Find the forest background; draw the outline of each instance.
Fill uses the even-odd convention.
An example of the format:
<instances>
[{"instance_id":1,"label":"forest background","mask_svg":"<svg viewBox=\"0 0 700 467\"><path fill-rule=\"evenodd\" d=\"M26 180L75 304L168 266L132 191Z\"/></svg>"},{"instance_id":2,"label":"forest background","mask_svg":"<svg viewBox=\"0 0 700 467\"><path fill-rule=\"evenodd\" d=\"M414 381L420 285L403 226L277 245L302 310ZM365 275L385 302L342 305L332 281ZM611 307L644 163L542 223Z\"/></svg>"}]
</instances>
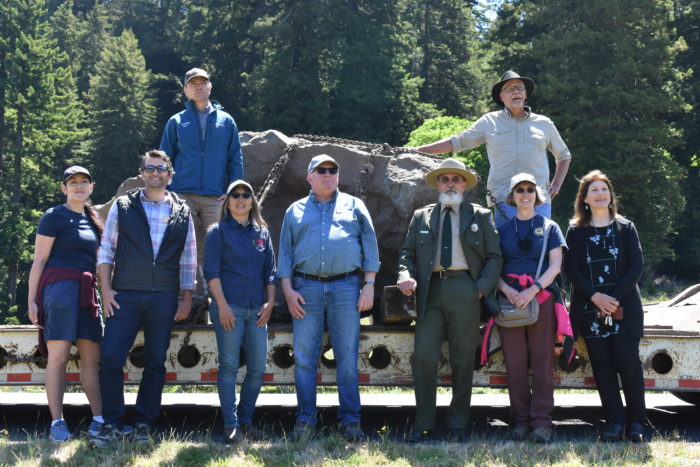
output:
<instances>
[{"instance_id":1,"label":"forest background","mask_svg":"<svg viewBox=\"0 0 700 467\"><path fill-rule=\"evenodd\" d=\"M621 199L621 212L637 224L646 256L647 279L663 274L695 282L700 276L700 158L700 80L700 0L459 0L110 0L2 0L0 10L0 323L26 322L26 285L37 222L44 210L62 201L59 186L61 171L75 162L89 167L98 183L92 199L97 203L107 202L123 179L135 175L139 154L158 145L166 119L183 108L182 81L185 70L198 65L210 71L214 87L212 96L234 116L241 131L278 130L286 134L307 133L400 145L454 128L461 129L495 106L490 100L490 88L508 68L535 79L537 87L528 104L554 121L574 156L568 178L554 205L554 219L566 227L577 185L576 179L595 167L609 174ZM484 151L464 155L485 175Z\"/></svg>"}]
</instances>

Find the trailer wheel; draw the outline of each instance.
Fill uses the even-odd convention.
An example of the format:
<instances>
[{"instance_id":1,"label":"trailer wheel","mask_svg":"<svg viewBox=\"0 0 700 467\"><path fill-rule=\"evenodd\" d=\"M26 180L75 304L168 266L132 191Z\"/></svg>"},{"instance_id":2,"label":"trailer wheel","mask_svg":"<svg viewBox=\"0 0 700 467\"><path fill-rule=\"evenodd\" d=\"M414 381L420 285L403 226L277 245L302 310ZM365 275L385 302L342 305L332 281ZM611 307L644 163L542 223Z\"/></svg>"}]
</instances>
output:
<instances>
[{"instance_id":1,"label":"trailer wheel","mask_svg":"<svg viewBox=\"0 0 700 467\"><path fill-rule=\"evenodd\" d=\"M700 406L700 392L684 392L672 391L671 394L672 394L685 402L696 405L696 406Z\"/></svg>"}]
</instances>

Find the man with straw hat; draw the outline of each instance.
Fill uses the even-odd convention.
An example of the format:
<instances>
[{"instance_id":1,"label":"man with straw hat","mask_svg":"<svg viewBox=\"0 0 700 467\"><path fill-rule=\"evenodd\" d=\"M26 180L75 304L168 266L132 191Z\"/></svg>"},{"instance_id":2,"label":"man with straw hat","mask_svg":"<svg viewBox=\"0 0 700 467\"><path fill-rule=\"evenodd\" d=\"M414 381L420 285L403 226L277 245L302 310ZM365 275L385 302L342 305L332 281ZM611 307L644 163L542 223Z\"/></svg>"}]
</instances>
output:
<instances>
[{"instance_id":1,"label":"man with straw hat","mask_svg":"<svg viewBox=\"0 0 700 467\"><path fill-rule=\"evenodd\" d=\"M399 267L398 284L402 293L409 295L416 293L417 315L414 346L413 377L416 400L416 415L413 429L408 438L408 442L421 442L434 440L436 401L437 366L443 341L447 338L449 347L453 397L447 415L448 441L462 442L467 440L466 428L468 423L475 351L479 335L480 299L490 293L497 283L502 264L502 259L498 236L490 211L478 205L463 202L463 193L477 185L477 176L460 161L450 158L425 175L426 183L439 191L438 203L416 210L409 226L407 235L399 253Z\"/></svg>"}]
</instances>

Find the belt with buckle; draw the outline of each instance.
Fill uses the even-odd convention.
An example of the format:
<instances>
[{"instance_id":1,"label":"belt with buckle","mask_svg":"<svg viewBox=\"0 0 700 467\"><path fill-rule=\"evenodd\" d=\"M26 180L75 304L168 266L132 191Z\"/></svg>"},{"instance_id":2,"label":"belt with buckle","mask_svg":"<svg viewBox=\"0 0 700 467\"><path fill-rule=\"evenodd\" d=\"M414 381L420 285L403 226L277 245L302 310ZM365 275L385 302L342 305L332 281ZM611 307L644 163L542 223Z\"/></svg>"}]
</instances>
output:
<instances>
[{"instance_id":1,"label":"belt with buckle","mask_svg":"<svg viewBox=\"0 0 700 467\"><path fill-rule=\"evenodd\" d=\"M468 270L443 270L439 271L432 272L432 277L435 278L448 279L456 277L462 277L468 275Z\"/></svg>"},{"instance_id":2,"label":"belt with buckle","mask_svg":"<svg viewBox=\"0 0 700 467\"><path fill-rule=\"evenodd\" d=\"M346 278L350 276L358 274L360 271L359 267L358 269L344 273L328 276L319 276L311 274L303 273L298 271L294 271L293 275L296 276L323 282L328 282Z\"/></svg>"}]
</instances>

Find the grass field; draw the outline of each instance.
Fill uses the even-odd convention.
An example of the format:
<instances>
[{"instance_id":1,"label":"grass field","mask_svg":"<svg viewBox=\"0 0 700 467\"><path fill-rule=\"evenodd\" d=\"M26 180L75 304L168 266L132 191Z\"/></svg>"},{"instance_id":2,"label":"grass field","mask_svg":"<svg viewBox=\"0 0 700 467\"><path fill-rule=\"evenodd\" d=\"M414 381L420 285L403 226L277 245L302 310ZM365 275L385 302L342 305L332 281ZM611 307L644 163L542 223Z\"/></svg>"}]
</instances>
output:
<instances>
[{"instance_id":1,"label":"grass field","mask_svg":"<svg viewBox=\"0 0 700 467\"><path fill-rule=\"evenodd\" d=\"M371 466L375 465L412 466L510 465L517 466L552 465L568 466L587 465L632 465L691 466L700 464L700 444L664 439L641 445L565 441L542 445L478 438L466 444L453 444L445 443L417 446L381 439L365 443L347 444L337 433L306 443L288 443L282 439L272 442L244 442L236 447L229 447L206 438L198 440L169 436L154 445L144 446L128 442L120 443L104 451L89 449L86 440L74 440L56 446L42 438L31 436L27 441L15 442L0 438L0 465L27 466L61 465L80 466L161 466L165 465L206 466L250 465L255 466Z\"/></svg>"}]
</instances>

